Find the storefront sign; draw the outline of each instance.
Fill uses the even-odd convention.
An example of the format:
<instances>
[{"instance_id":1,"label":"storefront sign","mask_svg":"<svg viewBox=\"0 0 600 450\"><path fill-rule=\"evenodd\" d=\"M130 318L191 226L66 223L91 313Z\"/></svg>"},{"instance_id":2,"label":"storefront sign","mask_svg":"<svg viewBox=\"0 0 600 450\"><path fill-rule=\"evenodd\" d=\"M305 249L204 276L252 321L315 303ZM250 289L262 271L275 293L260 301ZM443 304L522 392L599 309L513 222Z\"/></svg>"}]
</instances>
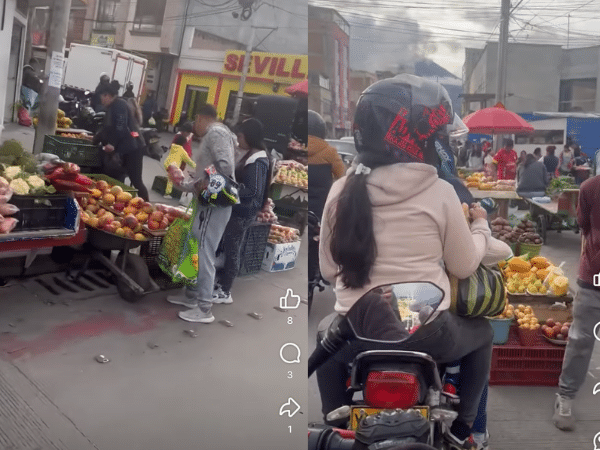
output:
<instances>
[{"instance_id":1,"label":"storefront sign","mask_svg":"<svg viewBox=\"0 0 600 450\"><path fill-rule=\"evenodd\" d=\"M251 77L272 78L303 79L307 77L308 61L307 55L295 55L275 54L259 52L252 52L248 75ZM223 72L231 74L240 74L242 73L245 56L245 52L241 51L228 51L225 58Z\"/></svg>"},{"instance_id":2,"label":"storefront sign","mask_svg":"<svg viewBox=\"0 0 600 450\"><path fill-rule=\"evenodd\" d=\"M91 39L90 41L90 45L100 47L113 48L115 43L115 34L108 34L104 33L102 34L96 33L92 33Z\"/></svg>"}]
</instances>

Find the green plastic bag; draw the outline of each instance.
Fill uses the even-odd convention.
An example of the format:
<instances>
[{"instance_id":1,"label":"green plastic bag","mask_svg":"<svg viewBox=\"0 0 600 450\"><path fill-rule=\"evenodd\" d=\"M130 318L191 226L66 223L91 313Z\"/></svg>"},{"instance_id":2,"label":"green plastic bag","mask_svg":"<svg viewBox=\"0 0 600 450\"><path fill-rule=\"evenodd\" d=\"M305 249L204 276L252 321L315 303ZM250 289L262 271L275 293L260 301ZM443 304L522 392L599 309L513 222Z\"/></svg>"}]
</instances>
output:
<instances>
[{"instance_id":1,"label":"green plastic bag","mask_svg":"<svg viewBox=\"0 0 600 450\"><path fill-rule=\"evenodd\" d=\"M198 272L198 242L193 233L192 228L198 209L198 202L195 197L190 204L187 211L191 217L189 220L178 218L170 225L162 242L157 259L158 265L171 279L175 283L184 283L191 286L196 285Z\"/></svg>"}]
</instances>

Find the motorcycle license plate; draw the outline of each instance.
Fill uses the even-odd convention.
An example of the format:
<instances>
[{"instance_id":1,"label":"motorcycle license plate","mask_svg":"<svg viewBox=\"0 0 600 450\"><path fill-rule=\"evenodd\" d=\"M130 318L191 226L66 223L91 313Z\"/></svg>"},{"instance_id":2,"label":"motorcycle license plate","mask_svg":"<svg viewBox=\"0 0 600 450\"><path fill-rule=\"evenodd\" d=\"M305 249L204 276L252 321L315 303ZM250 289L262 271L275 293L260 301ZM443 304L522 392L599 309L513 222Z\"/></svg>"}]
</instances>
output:
<instances>
[{"instance_id":1,"label":"motorcycle license plate","mask_svg":"<svg viewBox=\"0 0 600 450\"><path fill-rule=\"evenodd\" d=\"M351 413L350 428L355 431L357 430L359 422L363 415L368 416L373 415L385 410L385 408L373 408L361 406L353 406L351 409ZM423 417L429 420L429 406L415 406L411 408L421 413Z\"/></svg>"}]
</instances>

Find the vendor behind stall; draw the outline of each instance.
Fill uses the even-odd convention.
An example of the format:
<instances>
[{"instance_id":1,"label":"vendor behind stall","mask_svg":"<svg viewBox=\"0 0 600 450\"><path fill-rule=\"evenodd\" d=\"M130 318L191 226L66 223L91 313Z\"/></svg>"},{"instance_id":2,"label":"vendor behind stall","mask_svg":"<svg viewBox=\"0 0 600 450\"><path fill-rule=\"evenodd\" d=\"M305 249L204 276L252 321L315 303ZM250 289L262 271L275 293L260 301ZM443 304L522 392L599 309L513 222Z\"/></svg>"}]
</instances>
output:
<instances>
[{"instance_id":1,"label":"vendor behind stall","mask_svg":"<svg viewBox=\"0 0 600 450\"><path fill-rule=\"evenodd\" d=\"M514 180L516 176L516 169L518 156L515 150L513 149L514 143L512 139L507 139L503 142L505 143L504 148L500 149L496 155L494 156L493 163L497 165L497 180Z\"/></svg>"}]
</instances>

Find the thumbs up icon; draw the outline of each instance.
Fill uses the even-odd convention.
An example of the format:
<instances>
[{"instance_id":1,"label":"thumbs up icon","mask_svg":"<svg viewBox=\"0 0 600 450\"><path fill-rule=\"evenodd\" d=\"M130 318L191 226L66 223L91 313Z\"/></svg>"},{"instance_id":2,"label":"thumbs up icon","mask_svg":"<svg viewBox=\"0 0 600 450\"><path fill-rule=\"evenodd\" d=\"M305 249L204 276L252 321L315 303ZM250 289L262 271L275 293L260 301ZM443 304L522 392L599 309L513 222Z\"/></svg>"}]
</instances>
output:
<instances>
[{"instance_id":1,"label":"thumbs up icon","mask_svg":"<svg viewBox=\"0 0 600 450\"><path fill-rule=\"evenodd\" d=\"M287 289L287 292L285 296L280 298L280 309L297 309L300 304L300 296L294 294L292 289Z\"/></svg>"}]
</instances>

